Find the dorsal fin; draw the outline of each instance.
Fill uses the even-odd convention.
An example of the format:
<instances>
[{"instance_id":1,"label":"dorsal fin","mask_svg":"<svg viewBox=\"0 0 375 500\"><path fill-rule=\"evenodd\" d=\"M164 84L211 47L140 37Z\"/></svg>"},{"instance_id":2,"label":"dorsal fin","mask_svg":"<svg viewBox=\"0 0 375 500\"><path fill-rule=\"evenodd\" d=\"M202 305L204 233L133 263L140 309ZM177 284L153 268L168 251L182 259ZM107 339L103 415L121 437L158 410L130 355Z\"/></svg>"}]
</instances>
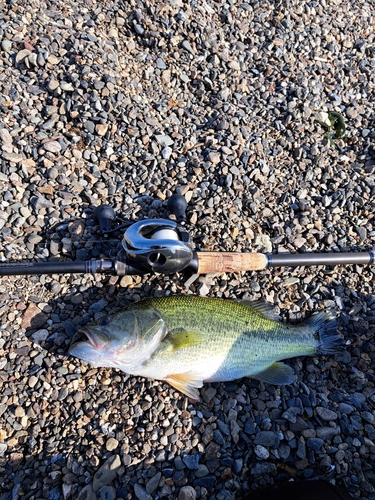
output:
<instances>
[{"instance_id":1,"label":"dorsal fin","mask_svg":"<svg viewBox=\"0 0 375 500\"><path fill-rule=\"evenodd\" d=\"M261 300L249 301L251 300L238 300L238 302L252 310L256 311L260 314L265 318L274 321L280 321L280 316L276 312L274 306L268 303Z\"/></svg>"}]
</instances>

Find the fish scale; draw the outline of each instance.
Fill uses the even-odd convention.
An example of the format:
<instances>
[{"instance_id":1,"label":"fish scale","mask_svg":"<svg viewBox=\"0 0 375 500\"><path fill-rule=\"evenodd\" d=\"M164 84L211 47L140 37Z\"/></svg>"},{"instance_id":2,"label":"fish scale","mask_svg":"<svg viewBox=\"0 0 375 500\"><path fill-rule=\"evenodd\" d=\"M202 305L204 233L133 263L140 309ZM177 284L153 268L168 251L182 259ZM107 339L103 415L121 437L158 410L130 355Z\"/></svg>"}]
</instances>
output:
<instances>
[{"instance_id":1,"label":"fish scale","mask_svg":"<svg viewBox=\"0 0 375 500\"><path fill-rule=\"evenodd\" d=\"M96 366L116 367L130 374L166 381L179 390L193 399L199 399L198 389L205 382L223 382L251 376L273 384L287 384L294 381L294 373L290 367L279 361L298 356L335 353L343 347L343 341L336 331L336 321L332 312L319 312L298 326L279 322L271 305L258 301L254 302L179 295L145 299L101 320L99 324L85 326L79 333L88 340L72 344L70 353Z\"/></svg>"},{"instance_id":2,"label":"fish scale","mask_svg":"<svg viewBox=\"0 0 375 500\"><path fill-rule=\"evenodd\" d=\"M199 370L204 381L213 381L229 380L257 374L276 359L282 359L302 355L314 354L319 342L312 336L308 328L291 326L269 319L256 310L251 308L256 303L213 299L188 296L177 296L170 299L160 298L156 303L154 299L145 300L141 307L154 307L162 316L172 333L183 324L186 331L205 331L206 342L184 348L180 349L171 358L169 346L163 343L152 357L141 369L143 375L157 363L166 370L167 365L170 373L176 373L180 370ZM258 303L266 314L267 304ZM204 366L203 362L211 360L210 366ZM277 342L272 342L273 338L277 338ZM210 345L208 350L206 341Z\"/></svg>"}]
</instances>

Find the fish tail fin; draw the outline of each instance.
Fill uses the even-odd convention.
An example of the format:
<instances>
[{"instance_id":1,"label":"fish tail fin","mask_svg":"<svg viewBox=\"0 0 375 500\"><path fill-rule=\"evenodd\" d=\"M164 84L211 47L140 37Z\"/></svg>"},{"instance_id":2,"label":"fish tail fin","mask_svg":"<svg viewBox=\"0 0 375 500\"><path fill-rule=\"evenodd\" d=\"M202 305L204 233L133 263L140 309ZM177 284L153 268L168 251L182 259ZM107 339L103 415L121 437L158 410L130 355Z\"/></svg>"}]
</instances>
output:
<instances>
[{"instance_id":1,"label":"fish tail fin","mask_svg":"<svg viewBox=\"0 0 375 500\"><path fill-rule=\"evenodd\" d=\"M303 323L310 330L317 342L316 353L319 354L334 354L340 351L344 348L345 344L344 340L341 335L337 331L337 319L336 314L332 311L321 311L313 315Z\"/></svg>"}]
</instances>

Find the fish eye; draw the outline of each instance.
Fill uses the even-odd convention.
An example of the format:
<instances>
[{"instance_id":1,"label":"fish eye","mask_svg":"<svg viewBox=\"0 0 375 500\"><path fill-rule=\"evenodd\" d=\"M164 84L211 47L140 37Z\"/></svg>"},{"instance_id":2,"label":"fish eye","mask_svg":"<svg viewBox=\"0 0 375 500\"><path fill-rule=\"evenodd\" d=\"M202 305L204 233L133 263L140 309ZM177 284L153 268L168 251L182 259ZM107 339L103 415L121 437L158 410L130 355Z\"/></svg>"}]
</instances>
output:
<instances>
[{"instance_id":1,"label":"fish eye","mask_svg":"<svg viewBox=\"0 0 375 500\"><path fill-rule=\"evenodd\" d=\"M101 326L105 326L108 325L109 321L110 320L106 317L104 317L99 321L99 325Z\"/></svg>"}]
</instances>

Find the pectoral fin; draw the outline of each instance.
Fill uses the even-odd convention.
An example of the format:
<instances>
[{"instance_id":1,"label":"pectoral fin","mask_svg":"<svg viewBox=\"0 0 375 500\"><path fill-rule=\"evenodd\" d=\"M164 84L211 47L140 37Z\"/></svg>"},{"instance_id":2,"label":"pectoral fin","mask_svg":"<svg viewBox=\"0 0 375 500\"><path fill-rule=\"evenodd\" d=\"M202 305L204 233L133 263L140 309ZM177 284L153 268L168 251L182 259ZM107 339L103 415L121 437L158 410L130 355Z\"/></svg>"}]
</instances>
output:
<instances>
[{"instance_id":1,"label":"pectoral fin","mask_svg":"<svg viewBox=\"0 0 375 500\"><path fill-rule=\"evenodd\" d=\"M164 379L176 389L186 395L191 399L195 401L199 401L200 399L199 393L197 389L203 386L203 381L197 378L194 374L188 373L184 373L182 374L176 374L170 375Z\"/></svg>"},{"instance_id":2,"label":"pectoral fin","mask_svg":"<svg viewBox=\"0 0 375 500\"><path fill-rule=\"evenodd\" d=\"M294 372L291 367L280 362L275 362L266 369L258 374L254 375L254 377L264 382L276 385L287 385L292 383L295 379Z\"/></svg>"},{"instance_id":3,"label":"pectoral fin","mask_svg":"<svg viewBox=\"0 0 375 500\"><path fill-rule=\"evenodd\" d=\"M181 332L172 333L166 337L165 341L172 347L173 351L183 348L187 348L199 344L204 341L205 336L202 333L196 332L181 331Z\"/></svg>"}]
</instances>

